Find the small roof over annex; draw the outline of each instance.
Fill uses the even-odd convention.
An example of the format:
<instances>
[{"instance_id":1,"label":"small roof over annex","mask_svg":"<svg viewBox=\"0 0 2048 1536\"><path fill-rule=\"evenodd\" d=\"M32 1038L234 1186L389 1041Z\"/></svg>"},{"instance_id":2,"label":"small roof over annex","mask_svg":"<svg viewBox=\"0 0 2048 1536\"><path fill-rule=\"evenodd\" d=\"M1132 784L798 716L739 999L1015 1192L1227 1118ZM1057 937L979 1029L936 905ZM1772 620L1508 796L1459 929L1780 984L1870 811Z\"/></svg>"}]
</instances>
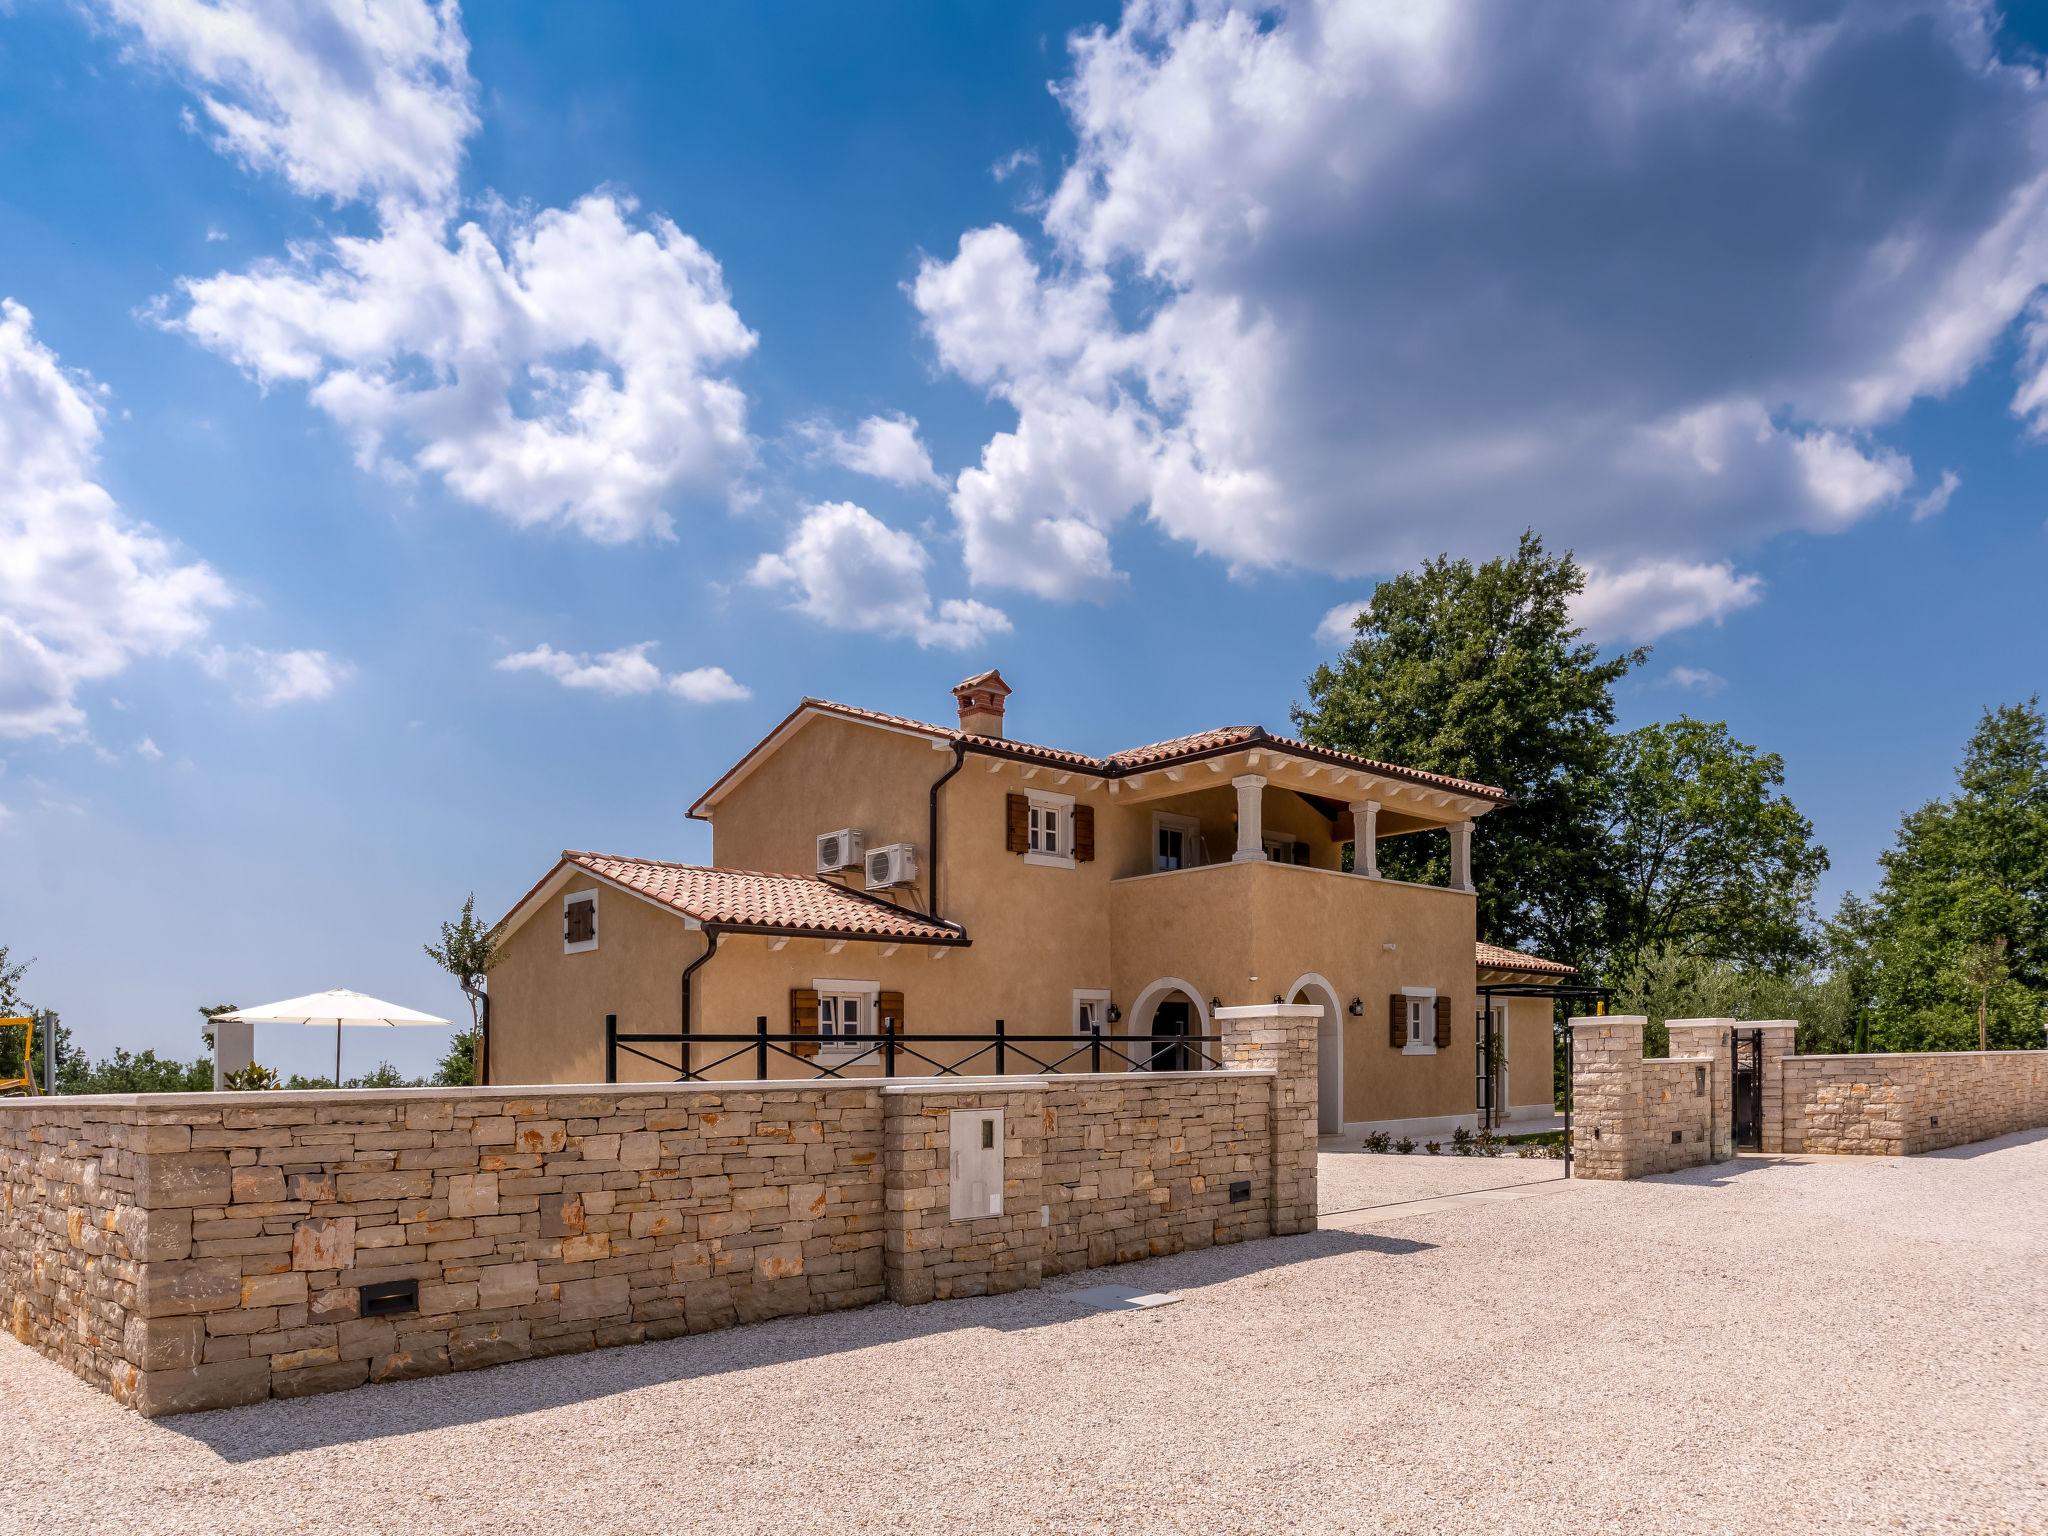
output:
<instances>
[{"instance_id":1,"label":"small roof over annex","mask_svg":"<svg viewBox=\"0 0 2048 1536\"><path fill-rule=\"evenodd\" d=\"M525 922L579 873L675 913L692 927L713 928L724 932L954 946L970 943L964 929L845 886L811 876L740 870L567 850L557 864L508 914L502 925L507 933Z\"/></svg>"},{"instance_id":2,"label":"small roof over annex","mask_svg":"<svg viewBox=\"0 0 2048 1536\"><path fill-rule=\"evenodd\" d=\"M1483 973L1491 972L1520 977L1528 976L1561 979L1579 975L1577 968L1562 962L1481 941L1475 944L1475 957L1478 969Z\"/></svg>"}]
</instances>

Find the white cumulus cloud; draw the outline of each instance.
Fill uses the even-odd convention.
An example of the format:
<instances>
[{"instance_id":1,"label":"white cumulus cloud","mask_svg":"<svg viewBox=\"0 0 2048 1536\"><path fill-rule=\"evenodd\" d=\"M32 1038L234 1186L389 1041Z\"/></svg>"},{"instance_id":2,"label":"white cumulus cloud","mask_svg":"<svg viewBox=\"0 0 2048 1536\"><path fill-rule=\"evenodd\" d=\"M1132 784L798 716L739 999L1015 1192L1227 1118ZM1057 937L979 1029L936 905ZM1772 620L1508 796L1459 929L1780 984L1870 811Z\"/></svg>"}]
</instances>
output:
<instances>
[{"instance_id":1,"label":"white cumulus cloud","mask_svg":"<svg viewBox=\"0 0 2048 1536\"><path fill-rule=\"evenodd\" d=\"M467 44L453 0L298 0L286 6L249 0L96 0L102 12L132 32L141 53L191 79L200 100L205 129L223 151L254 168L279 172L299 193L341 201L391 197L434 203L448 200L454 190L466 139L476 126Z\"/></svg>"},{"instance_id":2,"label":"white cumulus cloud","mask_svg":"<svg viewBox=\"0 0 2048 1536\"><path fill-rule=\"evenodd\" d=\"M551 678L566 688L597 692L614 698L664 692L696 704L750 699L752 692L720 667L707 666L665 676L649 654L657 643L645 641L600 654L559 651L547 643L499 658L494 667L507 672L532 671Z\"/></svg>"},{"instance_id":3,"label":"white cumulus cloud","mask_svg":"<svg viewBox=\"0 0 2048 1536\"><path fill-rule=\"evenodd\" d=\"M1953 470L1944 470L1937 483L1914 501L1911 512L1912 521L1919 522L1938 515L1946 510L1961 483L1960 475Z\"/></svg>"},{"instance_id":4,"label":"white cumulus cloud","mask_svg":"<svg viewBox=\"0 0 2048 1536\"><path fill-rule=\"evenodd\" d=\"M229 684L239 703L265 709L325 699L354 674L352 665L320 649L271 650L251 646L211 648L200 656L201 665L212 677Z\"/></svg>"},{"instance_id":5,"label":"white cumulus cloud","mask_svg":"<svg viewBox=\"0 0 2048 1536\"><path fill-rule=\"evenodd\" d=\"M1651 560L1619 570L1587 563L1585 588L1571 603L1572 618L1596 643L1645 642L1702 622L1719 622L1726 615L1760 601L1764 586L1761 576L1737 572L1731 564Z\"/></svg>"},{"instance_id":6,"label":"white cumulus cloud","mask_svg":"<svg viewBox=\"0 0 2048 1536\"><path fill-rule=\"evenodd\" d=\"M965 649L1011 629L1010 619L999 610L976 600L948 599L935 603L927 585L928 551L911 535L888 527L864 508L847 501L809 507L782 550L761 555L751 570L749 580L758 587L794 589L796 610L833 629L913 638L920 646Z\"/></svg>"},{"instance_id":7,"label":"white cumulus cloud","mask_svg":"<svg viewBox=\"0 0 2048 1536\"><path fill-rule=\"evenodd\" d=\"M945 489L946 482L935 472L928 448L920 438L916 419L901 413L866 417L851 431L842 431L821 420L801 423L797 430L818 457L853 471L904 488Z\"/></svg>"},{"instance_id":8,"label":"white cumulus cloud","mask_svg":"<svg viewBox=\"0 0 2048 1536\"><path fill-rule=\"evenodd\" d=\"M1914 466L1888 434L1911 403L1953 390L2028 323L2014 410L2038 430L2048 419L2048 311L2026 311L2048 272L2048 103L2032 63L1999 54L1975 10L1910 0L1847 0L1814 13L1743 0L1680 9L1651 0L1537 6L1494 0L1395 7L1352 0L1188 4L1133 0L1116 26L1077 34L1058 94L1075 136L1073 154L1035 221L966 231L953 252L925 258L910 293L939 364L1015 413L955 482L951 503L972 580L1057 597L1098 596L1117 581L1116 535L1135 514L1237 569L1293 566L1349 577L1402 569L1439 550L1488 556L1529 525L1615 575L1587 612L1652 633L1756 600L1729 562L1777 533L1839 533L1906 494Z\"/></svg>"},{"instance_id":9,"label":"white cumulus cloud","mask_svg":"<svg viewBox=\"0 0 2048 1536\"><path fill-rule=\"evenodd\" d=\"M255 168L278 171L299 193L374 205L377 232L306 240L245 269L183 280L154 307L160 322L227 358L264 386L294 384L351 439L361 467L402 480L425 476L520 527L563 527L604 543L672 533L669 499L686 494L733 496L752 458L745 393L727 374L757 342L730 302L718 260L668 218L642 212L627 193L601 188L562 208L514 207L484 193L479 217L462 218L459 179L465 142L478 125L458 9L444 0L313 0L297 8L237 0L101 0L157 60L197 92L222 149Z\"/></svg>"},{"instance_id":10,"label":"white cumulus cloud","mask_svg":"<svg viewBox=\"0 0 2048 1536\"><path fill-rule=\"evenodd\" d=\"M86 374L66 368L35 335L31 313L13 299L0 299L0 737L79 734L87 721L76 695L80 686L117 676L136 658L183 652L206 637L214 611L230 603L229 585L208 563L181 552L164 536L124 512L94 476L104 414L100 390Z\"/></svg>"},{"instance_id":11,"label":"white cumulus cloud","mask_svg":"<svg viewBox=\"0 0 2048 1536\"><path fill-rule=\"evenodd\" d=\"M672 531L663 499L682 488L718 491L750 456L744 393L719 371L749 353L756 341L728 300L718 262L668 219L641 219L630 198L597 192L562 210L502 214L495 233L472 221L449 233L435 215L411 212L389 218L381 235L297 247L291 258L181 283L182 302L164 308L166 323L234 362L262 383L303 383L313 404L348 433L366 470L439 476L456 494L520 526L563 526L608 543Z\"/></svg>"},{"instance_id":12,"label":"white cumulus cloud","mask_svg":"<svg viewBox=\"0 0 2048 1536\"><path fill-rule=\"evenodd\" d=\"M1355 622L1370 606L1366 600L1355 600L1336 604L1326 611L1315 628L1314 637L1317 643L1325 648L1340 649L1346 647L1356 637Z\"/></svg>"},{"instance_id":13,"label":"white cumulus cloud","mask_svg":"<svg viewBox=\"0 0 2048 1536\"><path fill-rule=\"evenodd\" d=\"M1717 693L1726 687L1726 679L1709 669L1680 665L1671 668L1666 679L1673 686L1685 690L1709 694Z\"/></svg>"}]
</instances>

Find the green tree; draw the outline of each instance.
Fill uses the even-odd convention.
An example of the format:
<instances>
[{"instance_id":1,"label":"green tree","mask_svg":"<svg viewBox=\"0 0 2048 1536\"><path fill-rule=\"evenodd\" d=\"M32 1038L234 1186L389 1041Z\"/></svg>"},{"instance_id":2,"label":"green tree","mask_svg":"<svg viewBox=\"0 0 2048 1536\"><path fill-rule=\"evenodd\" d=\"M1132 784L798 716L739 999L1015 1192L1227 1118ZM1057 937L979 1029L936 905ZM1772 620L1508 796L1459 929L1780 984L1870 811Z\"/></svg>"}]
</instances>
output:
<instances>
[{"instance_id":1,"label":"green tree","mask_svg":"<svg viewBox=\"0 0 2048 1536\"><path fill-rule=\"evenodd\" d=\"M111 1059L92 1064L59 1086L64 1093L111 1094L174 1092L207 1092L212 1090L212 1061L203 1056L189 1063L159 1057L150 1048L133 1055L125 1049L117 1047Z\"/></svg>"},{"instance_id":2,"label":"green tree","mask_svg":"<svg viewBox=\"0 0 2048 1536\"><path fill-rule=\"evenodd\" d=\"M1829 861L1812 839L1813 826L1782 793L1783 760L1733 738L1726 725L1683 718L1625 733L1616 743L1607 836L1615 879L1606 923L1607 975L1617 985L1631 986L1653 965L1714 963L1786 974L1811 959L1815 948L1810 931L1814 885Z\"/></svg>"},{"instance_id":3,"label":"green tree","mask_svg":"<svg viewBox=\"0 0 2048 1536\"><path fill-rule=\"evenodd\" d=\"M1981 1041L1992 1048L2038 1047L2043 1041L2043 1007L2048 1001L2048 728L2036 698L1986 711L1964 751L1954 797L1928 803L1904 817L1895 845L1882 858L1884 875L1872 903L1872 949L1877 962L1874 1039L1889 1050L1968 1049ZM2002 977L1988 955L2003 942Z\"/></svg>"},{"instance_id":4,"label":"green tree","mask_svg":"<svg viewBox=\"0 0 2048 1536\"><path fill-rule=\"evenodd\" d=\"M1356 637L1338 663L1318 667L1307 682L1308 702L1292 710L1300 734L1316 744L1496 785L1513 796L1513 807L1478 820L1473 840L1480 935L1585 965L1596 958L1608 891L1604 824L1614 717L1612 687L1648 654L1639 648L1604 658L1571 620L1571 602L1585 587L1584 573L1569 554L1552 556L1534 532L1524 532L1514 556L1479 564L1444 556L1378 585L1356 623ZM1442 880L1449 856L1441 838L1410 837L1382 842L1381 869L1404 879Z\"/></svg>"},{"instance_id":5,"label":"green tree","mask_svg":"<svg viewBox=\"0 0 2048 1536\"><path fill-rule=\"evenodd\" d=\"M1876 910L1869 902L1849 892L1840 901L1835 916L1823 925L1821 933L1822 955L1830 980L1838 983L1842 1012L1837 1033L1816 1031L1810 1035L1803 1024L1797 1047L1802 1054L1862 1054L1870 1051L1877 998Z\"/></svg>"},{"instance_id":6,"label":"green tree","mask_svg":"<svg viewBox=\"0 0 2048 1536\"><path fill-rule=\"evenodd\" d=\"M0 944L0 1016L20 1016L26 1008L18 988L33 960L10 963L9 948Z\"/></svg>"},{"instance_id":7,"label":"green tree","mask_svg":"<svg viewBox=\"0 0 2048 1536\"><path fill-rule=\"evenodd\" d=\"M476 1055L480 1040L488 974L498 958L498 929L481 924L475 916L473 892L465 900L458 920L441 924L440 943L423 946L426 956L455 979L473 1013L471 1030L457 1031L436 1072L435 1084L446 1086L470 1086L476 1082Z\"/></svg>"}]
</instances>

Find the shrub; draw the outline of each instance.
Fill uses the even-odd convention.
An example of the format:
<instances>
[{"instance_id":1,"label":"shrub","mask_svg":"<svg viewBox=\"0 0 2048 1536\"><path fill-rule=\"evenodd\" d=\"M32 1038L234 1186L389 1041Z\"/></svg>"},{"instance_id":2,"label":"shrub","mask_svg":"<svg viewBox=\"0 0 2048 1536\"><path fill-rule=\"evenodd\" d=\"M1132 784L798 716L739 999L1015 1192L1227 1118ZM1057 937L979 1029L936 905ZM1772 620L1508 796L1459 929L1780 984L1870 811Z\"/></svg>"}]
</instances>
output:
<instances>
[{"instance_id":1,"label":"shrub","mask_svg":"<svg viewBox=\"0 0 2048 1536\"><path fill-rule=\"evenodd\" d=\"M1363 1138L1363 1145L1368 1152L1383 1154L1389 1152L1392 1146L1392 1137L1385 1130L1376 1130L1366 1134Z\"/></svg>"},{"instance_id":2,"label":"shrub","mask_svg":"<svg viewBox=\"0 0 2048 1536\"><path fill-rule=\"evenodd\" d=\"M1464 1125L1455 1126L1452 1138L1452 1150L1455 1155L1470 1156L1474 1154L1475 1146L1475 1137Z\"/></svg>"},{"instance_id":3,"label":"shrub","mask_svg":"<svg viewBox=\"0 0 2048 1536\"><path fill-rule=\"evenodd\" d=\"M1424 1149L1429 1155L1439 1155L1442 1151L1442 1144L1434 1139L1425 1144Z\"/></svg>"},{"instance_id":4,"label":"shrub","mask_svg":"<svg viewBox=\"0 0 2048 1536\"><path fill-rule=\"evenodd\" d=\"M224 1087L231 1091L269 1091L278 1089L281 1085L279 1074L275 1069L262 1064L253 1062L239 1070L225 1074L223 1081Z\"/></svg>"},{"instance_id":5,"label":"shrub","mask_svg":"<svg viewBox=\"0 0 2048 1536\"><path fill-rule=\"evenodd\" d=\"M1415 1149L1416 1143L1412 1138L1404 1136L1394 1143L1394 1150L1404 1155L1412 1153Z\"/></svg>"}]
</instances>

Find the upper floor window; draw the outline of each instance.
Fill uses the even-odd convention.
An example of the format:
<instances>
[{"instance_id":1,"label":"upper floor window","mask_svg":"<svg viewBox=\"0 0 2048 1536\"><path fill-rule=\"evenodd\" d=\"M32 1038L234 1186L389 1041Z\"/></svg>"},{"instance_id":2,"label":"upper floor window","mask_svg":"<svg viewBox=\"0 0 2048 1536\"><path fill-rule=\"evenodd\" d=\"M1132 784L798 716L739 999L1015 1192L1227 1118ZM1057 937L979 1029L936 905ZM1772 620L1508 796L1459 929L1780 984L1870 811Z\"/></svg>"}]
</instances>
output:
<instances>
[{"instance_id":1,"label":"upper floor window","mask_svg":"<svg viewBox=\"0 0 2048 1536\"><path fill-rule=\"evenodd\" d=\"M1035 800L1029 805L1028 820L1029 851L1057 855L1064 851L1063 831L1066 814L1064 808Z\"/></svg>"},{"instance_id":2,"label":"upper floor window","mask_svg":"<svg viewBox=\"0 0 2048 1536\"><path fill-rule=\"evenodd\" d=\"M1024 855L1026 863L1065 868L1093 857L1093 812L1086 807L1076 807L1073 797L1042 790L1012 796L1012 848Z\"/></svg>"},{"instance_id":3,"label":"upper floor window","mask_svg":"<svg viewBox=\"0 0 2048 1536\"><path fill-rule=\"evenodd\" d=\"M1154 871L1168 871L1195 867L1202 862L1199 823L1192 818L1165 813L1155 813L1153 819Z\"/></svg>"},{"instance_id":4,"label":"upper floor window","mask_svg":"<svg viewBox=\"0 0 2048 1536\"><path fill-rule=\"evenodd\" d=\"M594 889L572 893L564 897L563 912L564 953L578 953L596 949L598 945L598 894Z\"/></svg>"}]
</instances>

